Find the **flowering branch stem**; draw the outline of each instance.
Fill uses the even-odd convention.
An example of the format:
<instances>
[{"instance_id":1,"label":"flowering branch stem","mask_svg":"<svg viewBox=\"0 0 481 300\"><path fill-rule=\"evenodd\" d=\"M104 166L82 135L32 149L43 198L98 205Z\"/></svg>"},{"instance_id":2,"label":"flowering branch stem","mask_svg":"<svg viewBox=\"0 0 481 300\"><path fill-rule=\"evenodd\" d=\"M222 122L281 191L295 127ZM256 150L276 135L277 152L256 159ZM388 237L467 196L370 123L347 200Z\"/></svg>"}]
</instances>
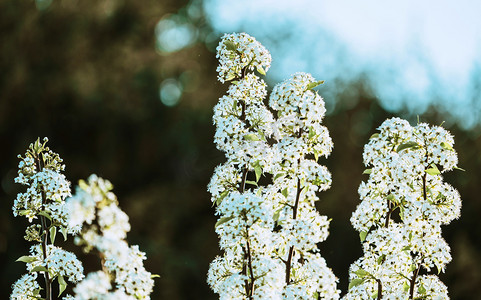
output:
<instances>
[{"instance_id":1,"label":"flowering branch stem","mask_svg":"<svg viewBox=\"0 0 481 300\"><path fill-rule=\"evenodd\" d=\"M418 268L416 268L413 272L413 277L411 278L410 287L409 293L410 293L409 299L413 299L414 295L414 290L416 279L419 273L421 267L421 263L420 265L419 263Z\"/></svg>"},{"instance_id":2,"label":"flowering branch stem","mask_svg":"<svg viewBox=\"0 0 481 300\"><path fill-rule=\"evenodd\" d=\"M40 216L40 218L42 229L42 241L41 246L42 244L43 259L46 265L47 263L47 253L48 235L48 231L47 220L45 216ZM52 281L47 270L44 273L46 288L46 300L50 300L54 298L52 298ZM43 169L43 166L41 162L43 161L42 155L40 152L35 158L37 168L40 173ZM42 198L42 208L43 210L46 203L46 198L45 191L42 186L41 194ZM44 266L48 269L47 265Z\"/></svg>"},{"instance_id":3,"label":"flowering branch stem","mask_svg":"<svg viewBox=\"0 0 481 300\"><path fill-rule=\"evenodd\" d=\"M290 274L292 259L294 252L294 246L291 246L289 250L288 258L286 264L286 284L289 285L290 283ZM302 190L300 180L298 177L297 188L297 190L295 203L293 209L293 219L295 220L297 217L297 212L299 203L300 195L300 194Z\"/></svg>"},{"instance_id":4,"label":"flowering branch stem","mask_svg":"<svg viewBox=\"0 0 481 300\"><path fill-rule=\"evenodd\" d=\"M382 299L382 284L380 279L376 279L376 280L378 284L378 294L377 299L380 300Z\"/></svg>"},{"instance_id":5,"label":"flowering branch stem","mask_svg":"<svg viewBox=\"0 0 481 300\"><path fill-rule=\"evenodd\" d=\"M419 263L418 267L413 272L413 276L410 283L410 298L408 299L413 299L414 295L414 290L416 279L419 273L421 267L421 263ZM424 201L427 201L427 187L426 189L427 174L425 171L422 178L423 188L423 197ZM428 153L426 150L426 165L428 162ZM426 169L430 166L428 166L424 169Z\"/></svg>"}]
</instances>

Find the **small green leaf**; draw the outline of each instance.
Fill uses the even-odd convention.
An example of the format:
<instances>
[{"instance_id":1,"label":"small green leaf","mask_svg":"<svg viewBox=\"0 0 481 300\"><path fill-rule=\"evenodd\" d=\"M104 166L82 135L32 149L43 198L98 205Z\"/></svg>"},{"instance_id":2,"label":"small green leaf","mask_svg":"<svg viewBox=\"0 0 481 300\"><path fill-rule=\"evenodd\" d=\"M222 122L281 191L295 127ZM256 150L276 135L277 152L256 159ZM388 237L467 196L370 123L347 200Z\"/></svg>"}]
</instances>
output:
<instances>
[{"instance_id":1,"label":"small green leaf","mask_svg":"<svg viewBox=\"0 0 481 300\"><path fill-rule=\"evenodd\" d=\"M45 211L40 211L38 214L38 215L43 216L50 220L51 221L52 219L50 215Z\"/></svg>"},{"instance_id":2,"label":"small green leaf","mask_svg":"<svg viewBox=\"0 0 481 300\"><path fill-rule=\"evenodd\" d=\"M68 240L67 239L67 232L68 234L67 229L66 227L62 227L61 226L60 231L64 238L64 241Z\"/></svg>"},{"instance_id":3,"label":"small green leaf","mask_svg":"<svg viewBox=\"0 0 481 300\"><path fill-rule=\"evenodd\" d=\"M426 292L426 290L423 284L421 283L418 287L418 292L421 294L425 294Z\"/></svg>"},{"instance_id":4,"label":"small green leaf","mask_svg":"<svg viewBox=\"0 0 481 300\"><path fill-rule=\"evenodd\" d=\"M317 81L309 83L307 86L307 90L311 90L316 87L324 83L324 80L320 80L322 81Z\"/></svg>"},{"instance_id":5,"label":"small green leaf","mask_svg":"<svg viewBox=\"0 0 481 300\"><path fill-rule=\"evenodd\" d=\"M408 281L404 281L403 285L403 289L405 292L409 291L410 287L410 285L406 282Z\"/></svg>"},{"instance_id":6,"label":"small green leaf","mask_svg":"<svg viewBox=\"0 0 481 300\"><path fill-rule=\"evenodd\" d=\"M225 197L229 194L229 189L228 191L227 189L223 191L215 201L213 204L213 206L216 205L220 205L220 204Z\"/></svg>"},{"instance_id":7,"label":"small green leaf","mask_svg":"<svg viewBox=\"0 0 481 300\"><path fill-rule=\"evenodd\" d=\"M255 134L252 133L244 135L244 139L248 140L249 141L258 141L262 140Z\"/></svg>"},{"instance_id":8,"label":"small green leaf","mask_svg":"<svg viewBox=\"0 0 481 300\"><path fill-rule=\"evenodd\" d=\"M441 142L441 147L445 149L450 151L454 151L453 147L449 143Z\"/></svg>"},{"instance_id":9,"label":"small green leaf","mask_svg":"<svg viewBox=\"0 0 481 300\"><path fill-rule=\"evenodd\" d=\"M395 199L395 196L393 194L389 194L386 199L390 201L391 201Z\"/></svg>"},{"instance_id":10,"label":"small green leaf","mask_svg":"<svg viewBox=\"0 0 481 300\"><path fill-rule=\"evenodd\" d=\"M282 209L281 207L280 209L276 210L273 215L273 219L276 223L277 222L280 216L280 211L281 213Z\"/></svg>"},{"instance_id":11,"label":"small green leaf","mask_svg":"<svg viewBox=\"0 0 481 300\"><path fill-rule=\"evenodd\" d=\"M418 143L416 142L411 141L402 144L397 147L396 152L398 152L398 153L406 149L410 149L412 148L413 150L418 149L420 148Z\"/></svg>"},{"instance_id":12,"label":"small green leaf","mask_svg":"<svg viewBox=\"0 0 481 300\"><path fill-rule=\"evenodd\" d=\"M309 129L308 141L309 140L311 140L316 134L316 133L313 127L311 126Z\"/></svg>"},{"instance_id":13,"label":"small green leaf","mask_svg":"<svg viewBox=\"0 0 481 300\"><path fill-rule=\"evenodd\" d=\"M378 291L375 291L371 296L372 299L377 299L378 297Z\"/></svg>"},{"instance_id":14,"label":"small green leaf","mask_svg":"<svg viewBox=\"0 0 481 300\"><path fill-rule=\"evenodd\" d=\"M374 133L376 134L372 134L370 138L371 139L377 139L379 137L379 133Z\"/></svg>"},{"instance_id":15,"label":"small green leaf","mask_svg":"<svg viewBox=\"0 0 481 300\"><path fill-rule=\"evenodd\" d=\"M256 177L256 182L258 182L262 174L262 169L260 165L258 164L257 163L254 167L254 169Z\"/></svg>"},{"instance_id":16,"label":"small green leaf","mask_svg":"<svg viewBox=\"0 0 481 300\"><path fill-rule=\"evenodd\" d=\"M287 187L285 188L281 191L282 195L287 198L288 196L288 188Z\"/></svg>"},{"instance_id":17,"label":"small green leaf","mask_svg":"<svg viewBox=\"0 0 481 300\"><path fill-rule=\"evenodd\" d=\"M35 266L30 272L30 273L37 272L48 272L48 269L44 266L38 265L40 266Z\"/></svg>"},{"instance_id":18,"label":"small green leaf","mask_svg":"<svg viewBox=\"0 0 481 300\"><path fill-rule=\"evenodd\" d=\"M29 263L39 260L36 257L32 256L22 256L15 261L20 262Z\"/></svg>"},{"instance_id":19,"label":"small green leaf","mask_svg":"<svg viewBox=\"0 0 481 300\"><path fill-rule=\"evenodd\" d=\"M277 173L274 177L273 181L274 179L274 181L281 177L285 175L284 173Z\"/></svg>"},{"instance_id":20,"label":"small green leaf","mask_svg":"<svg viewBox=\"0 0 481 300\"><path fill-rule=\"evenodd\" d=\"M363 242L364 242L368 233L367 231L361 231L359 235L360 237L360 241Z\"/></svg>"},{"instance_id":21,"label":"small green leaf","mask_svg":"<svg viewBox=\"0 0 481 300\"><path fill-rule=\"evenodd\" d=\"M356 279L351 280L351 283L350 281L348 289L350 289L363 283L364 281L364 279L354 278Z\"/></svg>"},{"instance_id":22,"label":"small green leaf","mask_svg":"<svg viewBox=\"0 0 481 300\"><path fill-rule=\"evenodd\" d=\"M257 182L248 180L246 180L245 183L248 184L253 185L257 187L258 187L258 186Z\"/></svg>"},{"instance_id":23,"label":"small green leaf","mask_svg":"<svg viewBox=\"0 0 481 300\"><path fill-rule=\"evenodd\" d=\"M354 273L360 277L362 278L370 274L366 271L362 269L359 269L354 272Z\"/></svg>"},{"instance_id":24,"label":"small green leaf","mask_svg":"<svg viewBox=\"0 0 481 300\"><path fill-rule=\"evenodd\" d=\"M230 81L237 77L237 76L236 74L231 72L232 73L228 73L226 77L225 81Z\"/></svg>"},{"instance_id":25,"label":"small green leaf","mask_svg":"<svg viewBox=\"0 0 481 300\"><path fill-rule=\"evenodd\" d=\"M377 263L380 264L381 264L385 261L386 255L385 254L381 255L379 258L378 256Z\"/></svg>"},{"instance_id":26,"label":"small green leaf","mask_svg":"<svg viewBox=\"0 0 481 300\"><path fill-rule=\"evenodd\" d=\"M417 268L418 267L414 264L412 264L409 269L408 272L412 272L416 270Z\"/></svg>"},{"instance_id":27,"label":"small green leaf","mask_svg":"<svg viewBox=\"0 0 481 300\"><path fill-rule=\"evenodd\" d=\"M441 173L435 164L431 164L429 169L426 169L425 172L430 175L437 175L441 174Z\"/></svg>"},{"instance_id":28,"label":"small green leaf","mask_svg":"<svg viewBox=\"0 0 481 300\"><path fill-rule=\"evenodd\" d=\"M223 217L218 220L215 225L215 227L221 226L220 225L225 223L233 219L235 217L233 216L229 216L227 217Z\"/></svg>"},{"instance_id":29,"label":"small green leaf","mask_svg":"<svg viewBox=\"0 0 481 300\"><path fill-rule=\"evenodd\" d=\"M464 172L467 171L459 167L455 166L454 169L459 170Z\"/></svg>"},{"instance_id":30,"label":"small green leaf","mask_svg":"<svg viewBox=\"0 0 481 300\"><path fill-rule=\"evenodd\" d=\"M362 174L371 174L372 170L373 169L365 169Z\"/></svg>"},{"instance_id":31,"label":"small green leaf","mask_svg":"<svg viewBox=\"0 0 481 300\"><path fill-rule=\"evenodd\" d=\"M50 230L50 239L52 244L56 243L55 242L55 240L57 229L57 227L55 226L51 226L49 232Z\"/></svg>"},{"instance_id":32,"label":"small green leaf","mask_svg":"<svg viewBox=\"0 0 481 300\"><path fill-rule=\"evenodd\" d=\"M411 249L411 247L409 244L408 246L404 246L402 249L402 251L407 251Z\"/></svg>"},{"instance_id":33,"label":"small green leaf","mask_svg":"<svg viewBox=\"0 0 481 300\"><path fill-rule=\"evenodd\" d=\"M256 69L257 69L258 73L264 76L266 75L266 71L264 69L260 64Z\"/></svg>"},{"instance_id":34,"label":"small green leaf","mask_svg":"<svg viewBox=\"0 0 481 300\"><path fill-rule=\"evenodd\" d=\"M227 40L223 43L225 44L227 50L232 51L237 51L237 46L234 42Z\"/></svg>"},{"instance_id":35,"label":"small green leaf","mask_svg":"<svg viewBox=\"0 0 481 300\"><path fill-rule=\"evenodd\" d=\"M67 282L66 284L64 277L61 275L59 275L58 278L59 288L59 292L58 296L60 296L65 290L67 286Z\"/></svg>"},{"instance_id":36,"label":"small green leaf","mask_svg":"<svg viewBox=\"0 0 481 300\"><path fill-rule=\"evenodd\" d=\"M315 162L316 161L317 162L319 157L319 153L316 151L314 151Z\"/></svg>"}]
</instances>

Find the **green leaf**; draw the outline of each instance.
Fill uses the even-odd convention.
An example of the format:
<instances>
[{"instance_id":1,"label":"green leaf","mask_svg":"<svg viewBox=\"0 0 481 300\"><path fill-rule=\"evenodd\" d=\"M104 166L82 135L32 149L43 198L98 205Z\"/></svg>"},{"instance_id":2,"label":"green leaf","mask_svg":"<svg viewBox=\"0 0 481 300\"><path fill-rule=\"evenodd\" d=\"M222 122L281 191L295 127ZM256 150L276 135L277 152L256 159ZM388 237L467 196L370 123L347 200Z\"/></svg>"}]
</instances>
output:
<instances>
[{"instance_id":1,"label":"green leaf","mask_svg":"<svg viewBox=\"0 0 481 300\"><path fill-rule=\"evenodd\" d=\"M379 257L378 256L377 262L378 264L382 264L384 261L386 257L386 255L384 254L382 255Z\"/></svg>"},{"instance_id":2,"label":"green leaf","mask_svg":"<svg viewBox=\"0 0 481 300\"><path fill-rule=\"evenodd\" d=\"M371 174L372 170L373 169L368 169L364 170L362 174Z\"/></svg>"},{"instance_id":3,"label":"green leaf","mask_svg":"<svg viewBox=\"0 0 481 300\"><path fill-rule=\"evenodd\" d=\"M59 292L58 296L60 296L65 290L67 286L67 282L66 284L64 277L61 275L59 275L58 278L59 288Z\"/></svg>"},{"instance_id":4,"label":"green leaf","mask_svg":"<svg viewBox=\"0 0 481 300\"><path fill-rule=\"evenodd\" d=\"M262 170L261 166L257 163L254 167L254 169L256 177L256 182L258 182L262 174Z\"/></svg>"},{"instance_id":5,"label":"green leaf","mask_svg":"<svg viewBox=\"0 0 481 300\"><path fill-rule=\"evenodd\" d=\"M55 240L57 229L57 227L55 226L51 226L49 230L50 232L50 239L52 244L56 243L55 242Z\"/></svg>"},{"instance_id":6,"label":"green leaf","mask_svg":"<svg viewBox=\"0 0 481 300\"><path fill-rule=\"evenodd\" d=\"M280 211L281 213L282 209L281 207L280 209L276 210L273 215L273 219L276 223L277 222L280 216Z\"/></svg>"},{"instance_id":7,"label":"green leaf","mask_svg":"<svg viewBox=\"0 0 481 300\"><path fill-rule=\"evenodd\" d=\"M19 262L29 263L39 260L34 256L22 256L15 261Z\"/></svg>"},{"instance_id":8,"label":"green leaf","mask_svg":"<svg viewBox=\"0 0 481 300\"><path fill-rule=\"evenodd\" d=\"M445 149L450 151L454 151L453 147L449 143L441 142L441 147Z\"/></svg>"},{"instance_id":9,"label":"green leaf","mask_svg":"<svg viewBox=\"0 0 481 300\"><path fill-rule=\"evenodd\" d=\"M386 199L390 201L391 201L395 199L395 196L393 194L389 194Z\"/></svg>"},{"instance_id":10,"label":"green leaf","mask_svg":"<svg viewBox=\"0 0 481 300\"><path fill-rule=\"evenodd\" d=\"M324 80L320 80L322 81L317 81L309 83L307 86L307 90L311 90L316 87L324 83Z\"/></svg>"},{"instance_id":11,"label":"green leaf","mask_svg":"<svg viewBox=\"0 0 481 300\"><path fill-rule=\"evenodd\" d=\"M396 152L398 152L398 153L406 149L414 148L413 149L413 150L418 149L420 148L418 143L410 141L402 144L397 147Z\"/></svg>"},{"instance_id":12,"label":"green leaf","mask_svg":"<svg viewBox=\"0 0 481 300\"><path fill-rule=\"evenodd\" d=\"M257 182L248 180L246 180L245 183L248 184L253 185L257 187L258 187L258 186Z\"/></svg>"},{"instance_id":13,"label":"green leaf","mask_svg":"<svg viewBox=\"0 0 481 300\"><path fill-rule=\"evenodd\" d=\"M250 141L258 141L262 140L255 134L252 133L244 135L244 139Z\"/></svg>"},{"instance_id":14,"label":"green leaf","mask_svg":"<svg viewBox=\"0 0 481 300\"><path fill-rule=\"evenodd\" d=\"M218 220L215 225L215 227L221 226L220 225L225 223L233 219L235 217L233 216L229 216L227 217L223 217Z\"/></svg>"},{"instance_id":15,"label":"green leaf","mask_svg":"<svg viewBox=\"0 0 481 300\"><path fill-rule=\"evenodd\" d=\"M213 204L213 206L216 205L220 205L220 204L225 197L229 194L229 189L228 191L227 189L223 191L215 201Z\"/></svg>"},{"instance_id":16,"label":"green leaf","mask_svg":"<svg viewBox=\"0 0 481 300\"><path fill-rule=\"evenodd\" d=\"M228 73L226 77L225 81L230 81L236 78L237 76L236 74L231 72L232 73Z\"/></svg>"},{"instance_id":17,"label":"green leaf","mask_svg":"<svg viewBox=\"0 0 481 300\"><path fill-rule=\"evenodd\" d=\"M354 273L360 277L361 277L361 278L366 276L370 274L366 271L362 269L359 269L354 272Z\"/></svg>"},{"instance_id":18,"label":"green leaf","mask_svg":"<svg viewBox=\"0 0 481 300\"><path fill-rule=\"evenodd\" d=\"M38 214L38 215L43 216L50 220L51 221L52 219L50 215L45 211L40 211Z\"/></svg>"},{"instance_id":19,"label":"green leaf","mask_svg":"<svg viewBox=\"0 0 481 300\"><path fill-rule=\"evenodd\" d=\"M435 164L431 164L430 166L431 166L430 168L425 170L426 173L430 175L437 175L441 174L441 173Z\"/></svg>"},{"instance_id":20,"label":"green leaf","mask_svg":"<svg viewBox=\"0 0 481 300\"><path fill-rule=\"evenodd\" d=\"M281 177L285 175L284 173L279 173L275 175L273 180L275 181L276 180Z\"/></svg>"},{"instance_id":21,"label":"green leaf","mask_svg":"<svg viewBox=\"0 0 481 300\"><path fill-rule=\"evenodd\" d=\"M409 273L415 271L417 268L418 267L414 264L412 264L409 269L408 271Z\"/></svg>"},{"instance_id":22,"label":"green leaf","mask_svg":"<svg viewBox=\"0 0 481 300\"><path fill-rule=\"evenodd\" d=\"M62 227L61 226L60 231L64 238L64 241L68 240L67 239L67 232L68 234L67 229L66 227Z\"/></svg>"},{"instance_id":23,"label":"green leaf","mask_svg":"<svg viewBox=\"0 0 481 300\"><path fill-rule=\"evenodd\" d=\"M352 280L351 281L349 284L348 290L349 289L350 289L363 283L364 281L364 279L360 279L356 278Z\"/></svg>"},{"instance_id":24,"label":"green leaf","mask_svg":"<svg viewBox=\"0 0 481 300\"><path fill-rule=\"evenodd\" d=\"M404 281L403 285L403 289L405 292L409 291L410 287L410 285L406 282L408 281Z\"/></svg>"},{"instance_id":25,"label":"green leaf","mask_svg":"<svg viewBox=\"0 0 481 300\"><path fill-rule=\"evenodd\" d=\"M266 72L263 67L259 65L256 69L257 69L258 73L264 76L266 75Z\"/></svg>"},{"instance_id":26,"label":"green leaf","mask_svg":"<svg viewBox=\"0 0 481 300\"><path fill-rule=\"evenodd\" d=\"M418 292L421 294L425 294L426 292L426 290L423 284L421 283L418 287Z\"/></svg>"},{"instance_id":27,"label":"green leaf","mask_svg":"<svg viewBox=\"0 0 481 300\"><path fill-rule=\"evenodd\" d=\"M368 233L367 231L361 231L359 235L360 237L361 242L365 242L363 241L365 240Z\"/></svg>"},{"instance_id":28,"label":"green leaf","mask_svg":"<svg viewBox=\"0 0 481 300\"><path fill-rule=\"evenodd\" d=\"M234 42L227 40L223 43L225 44L227 50L232 51L237 51L237 46Z\"/></svg>"},{"instance_id":29,"label":"green leaf","mask_svg":"<svg viewBox=\"0 0 481 300\"><path fill-rule=\"evenodd\" d=\"M464 172L467 171L459 167L455 166L454 169L459 170Z\"/></svg>"},{"instance_id":30,"label":"green leaf","mask_svg":"<svg viewBox=\"0 0 481 300\"><path fill-rule=\"evenodd\" d=\"M402 249L402 251L407 251L411 249L411 247L409 244L408 246L404 246Z\"/></svg>"},{"instance_id":31,"label":"green leaf","mask_svg":"<svg viewBox=\"0 0 481 300\"><path fill-rule=\"evenodd\" d=\"M288 196L288 188L287 187L285 188L281 191L282 195L287 198Z\"/></svg>"},{"instance_id":32,"label":"green leaf","mask_svg":"<svg viewBox=\"0 0 481 300\"><path fill-rule=\"evenodd\" d=\"M377 299L378 297L378 291L375 291L371 296L372 299Z\"/></svg>"},{"instance_id":33,"label":"green leaf","mask_svg":"<svg viewBox=\"0 0 481 300\"><path fill-rule=\"evenodd\" d=\"M35 266L30 272L30 273L37 272L48 272L48 269L44 266L38 265L40 266Z\"/></svg>"},{"instance_id":34,"label":"green leaf","mask_svg":"<svg viewBox=\"0 0 481 300\"><path fill-rule=\"evenodd\" d=\"M316 151L314 151L315 162L316 161L317 162L319 157L319 153Z\"/></svg>"},{"instance_id":35,"label":"green leaf","mask_svg":"<svg viewBox=\"0 0 481 300\"><path fill-rule=\"evenodd\" d=\"M379 137L379 133L374 133L376 134L372 134L370 138L371 139L377 139Z\"/></svg>"},{"instance_id":36,"label":"green leaf","mask_svg":"<svg viewBox=\"0 0 481 300\"><path fill-rule=\"evenodd\" d=\"M316 133L313 127L311 127L313 126L309 127L309 131L308 140L311 140L316 134Z\"/></svg>"}]
</instances>

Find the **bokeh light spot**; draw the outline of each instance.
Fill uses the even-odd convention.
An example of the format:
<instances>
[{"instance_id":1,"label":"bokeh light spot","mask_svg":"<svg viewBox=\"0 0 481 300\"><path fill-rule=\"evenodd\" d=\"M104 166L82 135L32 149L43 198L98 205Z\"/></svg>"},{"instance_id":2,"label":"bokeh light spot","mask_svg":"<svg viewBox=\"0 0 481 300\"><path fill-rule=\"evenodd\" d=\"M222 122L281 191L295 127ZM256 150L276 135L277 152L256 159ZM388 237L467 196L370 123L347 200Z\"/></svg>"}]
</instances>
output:
<instances>
[{"instance_id":1,"label":"bokeh light spot","mask_svg":"<svg viewBox=\"0 0 481 300\"><path fill-rule=\"evenodd\" d=\"M178 104L182 95L183 91L183 89L181 85L176 79L170 78L163 81L160 86L159 93L160 99L163 104L169 107L172 107Z\"/></svg>"}]
</instances>

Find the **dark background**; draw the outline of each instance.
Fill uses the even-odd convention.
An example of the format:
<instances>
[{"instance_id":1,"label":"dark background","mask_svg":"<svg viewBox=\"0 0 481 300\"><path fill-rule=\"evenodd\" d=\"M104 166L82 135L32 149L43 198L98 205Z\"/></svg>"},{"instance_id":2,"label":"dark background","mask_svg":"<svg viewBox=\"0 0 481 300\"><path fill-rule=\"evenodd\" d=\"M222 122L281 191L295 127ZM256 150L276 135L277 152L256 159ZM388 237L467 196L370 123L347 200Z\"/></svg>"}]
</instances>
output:
<instances>
[{"instance_id":1,"label":"dark background","mask_svg":"<svg viewBox=\"0 0 481 300\"><path fill-rule=\"evenodd\" d=\"M25 271L24 264L14 262L19 256L27 254L30 245L22 238L28 222L21 218L13 218L11 207L17 194L25 189L13 182L17 172L18 158L37 137L48 137L50 147L64 159L67 177L73 185L93 173L110 180L114 185L122 209L129 215L132 229L128 236L130 244L138 244L147 254L146 269L158 275L152 299L216 299L205 281L208 265L220 251L214 228L216 220L206 187L216 165L224 161L224 155L216 149L213 141L212 108L227 88L216 80L216 62L214 49L221 35L212 38L212 31L202 15L191 22L199 31L197 41L184 49L171 53L156 51L154 33L157 22L170 14L184 15L188 1L163 0L129 1L88 0L54 1L43 9L37 8L35 1L1 0L0 5L0 167L0 299L7 299L11 291L11 286ZM340 80L327 82L319 88L320 94L330 88L329 96L336 100L335 110L328 110L325 122L334 141L334 151L324 162L333 174L332 188L320 195L319 210L332 219L329 240L319 245L328 264L339 278L342 295L347 291L349 265L362 254L357 232L351 227L349 219L359 200L357 193L358 184L367 177L363 175L362 150L369 137L384 120L392 115L383 110L370 90L368 81L361 77L349 82ZM461 167L467 171L454 171L446 175L446 180L460 191L463 202L461 218L443 228L443 235L451 247L453 260L440 277L447 285L452 299L481 299L481 205L479 199L481 176L481 129L462 130L451 121L448 129L454 134ZM166 78L180 78L183 89L179 104L171 107L164 105L159 99L159 86ZM433 107L420 120L439 125L446 118ZM87 271L99 267L95 257L83 256ZM402 111L395 114L416 123L416 117ZM79 249L67 243L65 247L79 253Z\"/></svg>"}]
</instances>

